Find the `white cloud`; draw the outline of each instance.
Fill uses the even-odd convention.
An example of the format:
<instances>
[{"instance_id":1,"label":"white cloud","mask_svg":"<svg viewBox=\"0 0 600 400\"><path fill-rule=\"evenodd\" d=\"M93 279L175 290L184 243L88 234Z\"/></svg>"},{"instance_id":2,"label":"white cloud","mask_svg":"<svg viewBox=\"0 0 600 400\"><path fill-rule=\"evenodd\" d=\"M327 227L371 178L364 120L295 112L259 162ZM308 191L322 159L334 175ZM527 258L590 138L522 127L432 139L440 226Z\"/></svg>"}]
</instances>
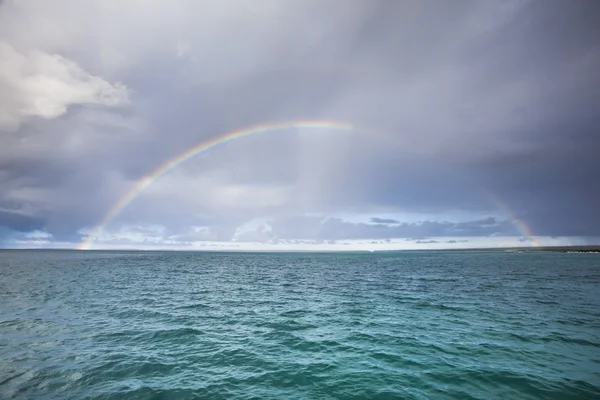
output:
<instances>
[{"instance_id":1,"label":"white cloud","mask_svg":"<svg viewBox=\"0 0 600 400\"><path fill-rule=\"evenodd\" d=\"M24 234L23 237L26 240L39 242L37 241L45 242L49 242L53 239L53 235L47 232L38 230L36 230Z\"/></svg>"},{"instance_id":2,"label":"white cloud","mask_svg":"<svg viewBox=\"0 0 600 400\"><path fill-rule=\"evenodd\" d=\"M144 236L139 234L141 228L131 228L131 229L103 235L92 243L91 249L174 250L225 251L370 251L415 250L462 249L485 248L534 247L531 242L523 241L517 236L469 237L433 237L425 239L415 240L400 238L393 238L385 240L377 239L354 239L321 241L309 240L277 240L263 241L252 238L242 238L236 241L219 241L208 237L198 237L194 240L190 237L179 237L154 235ZM548 246L589 245L599 238L557 237L540 236L534 238L537 246ZM25 241L19 244L25 246Z\"/></svg>"},{"instance_id":3,"label":"white cloud","mask_svg":"<svg viewBox=\"0 0 600 400\"><path fill-rule=\"evenodd\" d=\"M17 129L25 118L32 117L38 117L48 119L56 118L67 112L68 107L74 105L97 105L111 107L124 105L128 103L128 92L126 87L119 83L112 84L99 77L89 74L73 62L57 54L51 54L38 50L32 50L25 52L21 52L6 42L0 42L0 89L2 93L0 99L0 129L9 130Z\"/></svg>"}]
</instances>

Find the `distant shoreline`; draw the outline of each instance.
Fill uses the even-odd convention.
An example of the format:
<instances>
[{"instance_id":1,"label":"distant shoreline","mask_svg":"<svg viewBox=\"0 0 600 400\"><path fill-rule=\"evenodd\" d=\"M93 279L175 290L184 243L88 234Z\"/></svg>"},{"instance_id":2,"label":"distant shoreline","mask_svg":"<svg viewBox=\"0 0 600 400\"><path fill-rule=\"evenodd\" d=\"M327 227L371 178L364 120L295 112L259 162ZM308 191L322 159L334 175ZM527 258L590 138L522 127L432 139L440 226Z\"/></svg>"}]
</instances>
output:
<instances>
[{"instance_id":1,"label":"distant shoreline","mask_svg":"<svg viewBox=\"0 0 600 400\"><path fill-rule=\"evenodd\" d=\"M395 250L315 250L257 250L253 251L245 250L236 250L232 249L222 250L176 249L147 249L108 249L86 250L53 248L0 248L0 251L66 251L89 252L190 252L213 253L389 253L412 252L512 252L516 253L529 252L538 252L575 253L600 253L600 245L594 245L590 246L554 246L532 247L507 247L475 248L458 248L436 249L417 249Z\"/></svg>"},{"instance_id":2,"label":"distant shoreline","mask_svg":"<svg viewBox=\"0 0 600 400\"><path fill-rule=\"evenodd\" d=\"M536 252L540 251L564 253L600 253L600 245L595 245L593 246L551 246L529 247L517 247L495 248L483 248L461 249L455 249L439 250L442 251L492 251L515 252Z\"/></svg>"}]
</instances>

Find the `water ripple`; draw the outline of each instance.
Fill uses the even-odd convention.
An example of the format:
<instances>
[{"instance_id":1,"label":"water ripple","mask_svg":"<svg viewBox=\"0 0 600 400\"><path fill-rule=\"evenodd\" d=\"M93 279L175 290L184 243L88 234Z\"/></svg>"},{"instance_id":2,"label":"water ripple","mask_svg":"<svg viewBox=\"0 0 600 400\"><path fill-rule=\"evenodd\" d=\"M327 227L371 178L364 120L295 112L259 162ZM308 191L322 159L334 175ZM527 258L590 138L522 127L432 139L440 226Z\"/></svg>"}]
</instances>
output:
<instances>
[{"instance_id":1,"label":"water ripple","mask_svg":"<svg viewBox=\"0 0 600 400\"><path fill-rule=\"evenodd\" d=\"M366 399L493 399L600 399L600 258L567 254L512 254L489 252L354 254L251 254L92 252L0 252L0 398L63 399Z\"/></svg>"}]
</instances>

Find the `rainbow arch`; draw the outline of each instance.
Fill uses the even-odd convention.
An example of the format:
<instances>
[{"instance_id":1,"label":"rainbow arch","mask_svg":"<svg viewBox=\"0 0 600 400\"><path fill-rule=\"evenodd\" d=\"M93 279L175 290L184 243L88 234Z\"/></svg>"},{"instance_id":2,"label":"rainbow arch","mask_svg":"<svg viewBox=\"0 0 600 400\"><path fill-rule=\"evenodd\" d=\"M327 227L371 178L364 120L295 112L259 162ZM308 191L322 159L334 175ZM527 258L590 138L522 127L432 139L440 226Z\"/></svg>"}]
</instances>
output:
<instances>
[{"instance_id":1,"label":"rainbow arch","mask_svg":"<svg viewBox=\"0 0 600 400\"><path fill-rule=\"evenodd\" d=\"M208 150L223 144L243 137L280 130L284 131L288 131L292 129L324 129L340 131L350 131L354 129L354 125L344 122L309 120L263 124L232 131L200 143L193 147L181 153L160 165L142 178L123 196L110 208L100 221L77 247L80 250L89 250L94 240L101 232L106 225L112 220L149 186L159 178L170 170L178 166L193 157Z\"/></svg>"},{"instance_id":2,"label":"rainbow arch","mask_svg":"<svg viewBox=\"0 0 600 400\"><path fill-rule=\"evenodd\" d=\"M343 122L314 120L302 120L258 125L229 132L211 139L204 141L166 161L136 182L131 189L124 194L106 213L98 223L75 249L86 250L90 249L96 237L101 233L105 226L119 214L148 187L167 172L195 156L227 142L248 136L276 131L289 131L293 129L325 129L339 131L350 131L355 128L352 124ZM510 217L512 222L521 234L527 238L533 246L540 246L531 228L521 219L516 216L507 205L495 195L487 191L494 204Z\"/></svg>"}]
</instances>

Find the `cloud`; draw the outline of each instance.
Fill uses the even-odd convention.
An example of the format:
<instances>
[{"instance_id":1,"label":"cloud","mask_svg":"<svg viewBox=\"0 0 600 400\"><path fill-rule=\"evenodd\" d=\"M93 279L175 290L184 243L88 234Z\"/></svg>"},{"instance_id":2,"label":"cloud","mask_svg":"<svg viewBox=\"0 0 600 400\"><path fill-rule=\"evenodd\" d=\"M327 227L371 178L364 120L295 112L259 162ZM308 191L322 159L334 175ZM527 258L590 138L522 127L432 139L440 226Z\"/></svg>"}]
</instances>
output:
<instances>
[{"instance_id":1,"label":"cloud","mask_svg":"<svg viewBox=\"0 0 600 400\"><path fill-rule=\"evenodd\" d=\"M38 117L48 119L56 118L64 114L69 106L85 104L114 107L128 103L128 92L124 85L119 83L111 84L100 78L86 72L73 62L57 54L50 54L37 50L32 50L25 53L20 52L8 43L0 41L0 89L2 93L0 100L0 130L16 130L25 118L32 117Z\"/></svg>"},{"instance_id":2,"label":"cloud","mask_svg":"<svg viewBox=\"0 0 600 400\"><path fill-rule=\"evenodd\" d=\"M383 224L398 224L399 222L398 220L385 218L372 217L370 220L372 223Z\"/></svg>"},{"instance_id":3,"label":"cloud","mask_svg":"<svg viewBox=\"0 0 600 400\"><path fill-rule=\"evenodd\" d=\"M42 229L45 224L43 220L39 218L34 217L25 215L15 212L9 212L0 210L0 226L5 227L13 231L26 232Z\"/></svg>"},{"instance_id":4,"label":"cloud","mask_svg":"<svg viewBox=\"0 0 600 400\"><path fill-rule=\"evenodd\" d=\"M144 175L196 145L233 130L267 122L303 119L343 120L357 126L352 134L339 135L324 131L279 131L231 141L188 161L156 181L105 227L106 240L117 246L118 240L185 243L228 240L265 242L290 240L327 241L405 238L461 237L521 234L508 221L517 217L539 236L594 236L600 234L596 200L600 195L597 129L600 79L596 71L600 53L596 2L580 0L576 6L558 0L485 2L466 0L451 2L369 2L349 6L346 1L261 1L239 6L217 1L137 2L11 1L0 3L0 206L3 211L32 219L31 225L6 217L5 226L24 226L49 233L59 243L78 242ZM161 226L161 234L144 230L148 226Z\"/></svg>"},{"instance_id":5,"label":"cloud","mask_svg":"<svg viewBox=\"0 0 600 400\"><path fill-rule=\"evenodd\" d=\"M252 229L245 228L243 232L235 238L239 241L256 242L266 242L274 240L307 240L314 239L324 242L357 239L377 239L386 240L415 237L423 238L438 237L484 236L500 235L505 236L515 235L515 228L507 221L498 221L493 218L465 222L431 221L423 221L415 223L402 223L392 226L377 223L373 224L359 223L345 221L340 218L296 215L292 217L277 218L265 220ZM232 240L231 236L225 240Z\"/></svg>"}]
</instances>

